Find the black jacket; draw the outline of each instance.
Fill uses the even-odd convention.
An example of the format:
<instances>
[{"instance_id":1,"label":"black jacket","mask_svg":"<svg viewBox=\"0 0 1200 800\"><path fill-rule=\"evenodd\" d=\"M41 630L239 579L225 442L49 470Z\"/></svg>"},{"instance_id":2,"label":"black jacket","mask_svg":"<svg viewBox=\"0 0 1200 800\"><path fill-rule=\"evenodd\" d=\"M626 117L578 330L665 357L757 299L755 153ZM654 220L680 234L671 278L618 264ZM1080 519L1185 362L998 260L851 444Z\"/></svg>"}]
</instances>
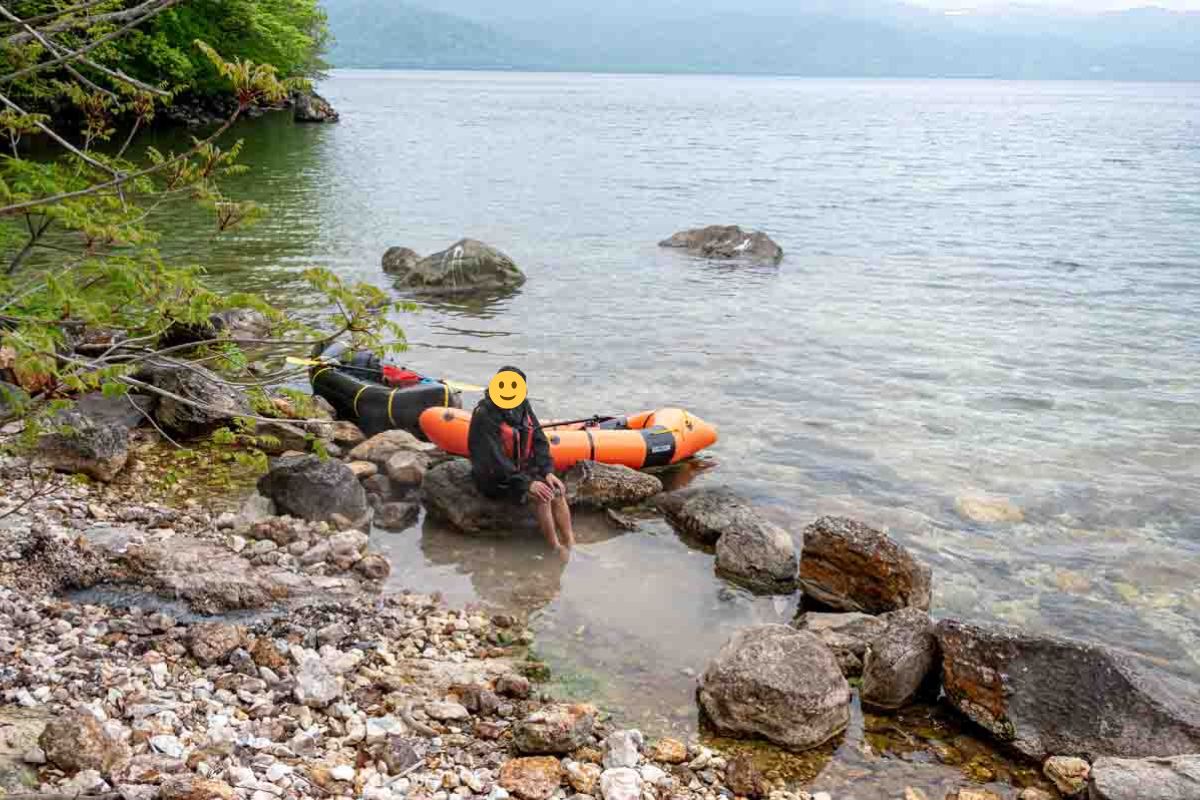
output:
<instances>
[{"instance_id":1,"label":"black jacket","mask_svg":"<svg viewBox=\"0 0 1200 800\"><path fill-rule=\"evenodd\" d=\"M519 406L510 410L500 409L486 394L473 412L469 430L468 439L473 478L480 491L490 496L504 495L516 498L527 493L532 482L545 479L554 469L548 441L537 418L527 400ZM506 450L502 426L507 426L512 432L513 445L511 457Z\"/></svg>"}]
</instances>

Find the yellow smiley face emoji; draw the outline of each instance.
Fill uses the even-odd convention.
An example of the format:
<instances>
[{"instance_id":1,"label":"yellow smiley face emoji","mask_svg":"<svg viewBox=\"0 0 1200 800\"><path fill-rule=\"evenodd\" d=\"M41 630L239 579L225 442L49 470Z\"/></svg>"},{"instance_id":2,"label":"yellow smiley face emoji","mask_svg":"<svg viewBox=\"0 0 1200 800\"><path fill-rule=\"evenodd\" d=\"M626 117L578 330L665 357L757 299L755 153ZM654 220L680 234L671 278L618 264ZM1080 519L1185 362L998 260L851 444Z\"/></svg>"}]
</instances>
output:
<instances>
[{"instance_id":1,"label":"yellow smiley face emoji","mask_svg":"<svg viewBox=\"0 0 1200 800\"><path fill-rule=\"evenodd\" d=\"M510 410L515 408L525 401L527 393L527 387L525 379L518 373L510 370L498 372L490 382L488 386L489 397L495 405L503 409Z\"/></svg>"}]
</instances>

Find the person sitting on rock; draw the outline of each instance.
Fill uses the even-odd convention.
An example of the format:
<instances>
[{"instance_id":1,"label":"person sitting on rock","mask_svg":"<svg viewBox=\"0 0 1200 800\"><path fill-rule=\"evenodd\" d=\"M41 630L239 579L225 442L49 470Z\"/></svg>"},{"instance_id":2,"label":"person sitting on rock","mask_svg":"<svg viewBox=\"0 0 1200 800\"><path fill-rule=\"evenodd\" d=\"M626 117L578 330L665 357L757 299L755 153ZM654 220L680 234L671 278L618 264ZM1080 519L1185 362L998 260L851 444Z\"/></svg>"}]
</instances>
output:
<instances>
[{"instance_id":1,"label":"person sitting on rock","mask_svg":"<svg viewBox=\"0 0 1200 800\"><path fill-rule=\"evenodd\" d=\"M554 473L549 443L528 401L526 376L521 370L507 365L501 369L488 385L488 390L475 408L469 428L468 441L474 483L480 492L489 498L517 503L531 503L541 531L547 542L566 561L575 543L570 510L566 498L566 487Z\"/></svg>"}]
</instances>

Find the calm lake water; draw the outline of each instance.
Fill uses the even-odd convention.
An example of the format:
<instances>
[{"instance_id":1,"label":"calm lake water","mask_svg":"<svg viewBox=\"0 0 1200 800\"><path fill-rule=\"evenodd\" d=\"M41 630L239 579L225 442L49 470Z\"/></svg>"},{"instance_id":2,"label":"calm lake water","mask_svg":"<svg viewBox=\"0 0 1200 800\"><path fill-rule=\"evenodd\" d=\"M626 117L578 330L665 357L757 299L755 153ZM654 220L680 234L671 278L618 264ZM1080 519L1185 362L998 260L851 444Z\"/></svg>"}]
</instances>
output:
<instances>
[{"instance_id":1,"label":"calm lake water","mask_svg":"<svg viewBox=\"0 0 1200 800\"><path fill-rule=\"evenodd\" d=\"M482 302L428 306L406 319L413 367L482 384L502 363L523 366L542 418L680 405L719 425L722 437L694 484L725 484L749 494L796 534L821 513L847 514L883 526L935 567L935 615L997 620L1109 642L1153 656L1176 673L1200 675L1200 85L935 81L830 81L757 78L338 72L320 87L343 115L337 127L297 127L282 115L241 128L253 172L234 186L269 207L270 218L254 229L215 243L183 223L166 239L166 250L193 256L232 286L264 290L283 303L314 313L298 272L313 263L387 287L378 260L392 244L432 253L469 234L509 253L530 276L523 290ZM451 598L534 612L545 655L569 681L623 703L653 727L694 725L691 670L700 670L734 628L791 618L795 603L749 597L713 578L711 556L690 550L658 522L626 534L585 519L582 551L565 569L545 557L536 540L477 543L425 523L402 534L375 534L395 562L394 586L443 591ZM707 263L655 245L679 228L733 222L767 230L788 252L779 267ZM1022 514L1019 522L981 523L959 513L964 498L1003 499Z\"/></svg>"}]
</instances>

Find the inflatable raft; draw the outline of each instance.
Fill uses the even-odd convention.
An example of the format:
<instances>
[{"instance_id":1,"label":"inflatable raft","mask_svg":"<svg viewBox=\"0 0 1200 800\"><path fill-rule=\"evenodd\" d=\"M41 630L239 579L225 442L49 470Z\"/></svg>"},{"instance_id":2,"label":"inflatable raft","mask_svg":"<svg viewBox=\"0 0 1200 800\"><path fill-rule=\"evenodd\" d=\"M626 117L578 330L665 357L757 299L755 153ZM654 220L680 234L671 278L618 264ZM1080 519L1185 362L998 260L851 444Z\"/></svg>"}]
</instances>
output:
<instances>
[{"instance_id":1,"label":"inflatable raft","mask_svg":"<svg viewBox=\"0 0 1200 800\"><path fill-rule=\"evenodd\" d=\"M382 362L371 353L349 351L343 344L335 344L318 355L321 365L312 367L310 377L314 393L328 400L336 410L339 418L356 422L368 437L390 429L403 429L421 437L419 418L422 412L432 407L445 408L462 408L461 394L442 382L401 370L409 379L397 385L389 385L385 377L385 369L394 375L397 368Z\"/></svg>"},{"instance_id":2,"label":"inflatable raft","mask_svg":"<svg viewBox=\"0 0 1200 800\"><path fill-rule=\"evenodd\" d=\"M583 459L640 469L673 464L690 457L717 442L717 428L682 409L664 408L620 417L596 417L587 421L567 424L543 423L543 429L549 441L556 470L564 471ZM427 438L447 452L469 457L468 438L471 413L460 409L429 408L420 415L420 426Z\"/></svg>"}]
</instances>

